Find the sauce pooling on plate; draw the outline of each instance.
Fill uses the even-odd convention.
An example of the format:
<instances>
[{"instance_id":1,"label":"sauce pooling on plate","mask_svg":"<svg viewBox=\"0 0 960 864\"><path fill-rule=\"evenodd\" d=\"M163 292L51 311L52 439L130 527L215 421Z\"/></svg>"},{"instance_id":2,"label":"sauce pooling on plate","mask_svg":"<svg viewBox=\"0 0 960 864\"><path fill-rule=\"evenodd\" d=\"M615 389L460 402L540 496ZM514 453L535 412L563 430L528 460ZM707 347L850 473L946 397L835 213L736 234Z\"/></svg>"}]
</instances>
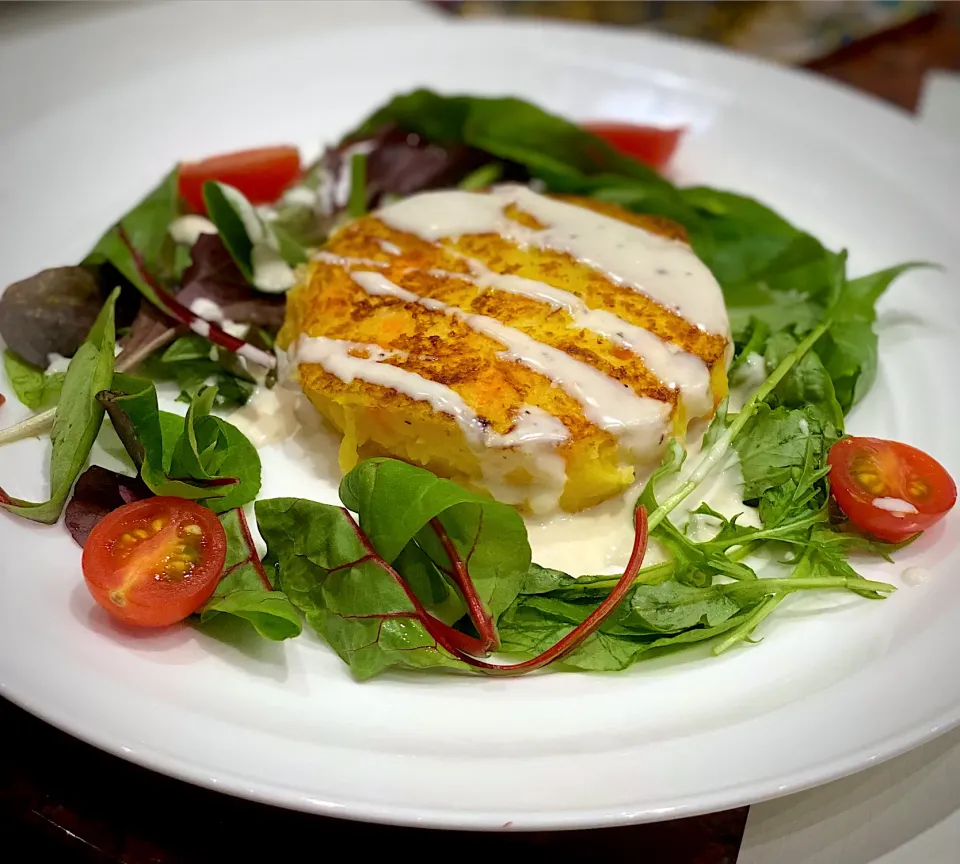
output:
<instances>
[{"instance_id":1,"label":"sauce pooling on plate","mask_svg":"<svg viewBox=\"0 0 960 864\"><path fill-rule=\"evenodd\" d=\"M334 235L291 294L280 345L293 347L304 391L318 409L344 433L340 462L346 470L362 455L396 455L534 512L583 509L622 492L635 478L637 468L655 464L668 437L684 433L689 419L708 416L725 393L729 327L719 285L672 225L594 202L553 199L512 184L486 192L443 191L418 194L353 222Z\"/></svg>"}]
</instances>

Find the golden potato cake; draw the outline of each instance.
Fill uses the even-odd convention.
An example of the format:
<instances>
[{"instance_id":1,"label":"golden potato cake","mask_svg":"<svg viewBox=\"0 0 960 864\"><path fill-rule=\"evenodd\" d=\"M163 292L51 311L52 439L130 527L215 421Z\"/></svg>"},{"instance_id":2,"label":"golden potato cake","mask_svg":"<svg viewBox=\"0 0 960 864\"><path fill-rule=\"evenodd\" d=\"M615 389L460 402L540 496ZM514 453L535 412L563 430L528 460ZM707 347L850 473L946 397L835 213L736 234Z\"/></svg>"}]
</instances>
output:
<instances>
[{"instance_id":1,"label":"golden potato cake","mask_svg":"<svg viewBox=\"0 0 960 864\"><path fill-rule=\"evenodd\" d=\"M542 197L524 187L508 186L480 192L448 191L421 193L349 223L333 235L290 292L279 346L290 349L304 391L319 412L343 433L339 462L345 472L364 456L388 455L414 463L528 511L581 510L622 492L633 480L637 469L655 464L669 435L683 435L691 418L709 416L727 391L728 326L719 286L688 246L680 226L587 199Z\"/></svg>"}]
</instances>

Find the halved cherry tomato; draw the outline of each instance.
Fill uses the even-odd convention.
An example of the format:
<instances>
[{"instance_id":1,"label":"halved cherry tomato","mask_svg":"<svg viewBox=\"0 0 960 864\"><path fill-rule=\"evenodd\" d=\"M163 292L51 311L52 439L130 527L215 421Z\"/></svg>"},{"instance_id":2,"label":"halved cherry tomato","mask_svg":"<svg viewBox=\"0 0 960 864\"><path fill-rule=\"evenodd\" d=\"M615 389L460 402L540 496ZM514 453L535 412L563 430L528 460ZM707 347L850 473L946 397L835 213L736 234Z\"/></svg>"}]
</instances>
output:
<instances>
[{"instance_id":1,"label":"halved cherry tomato","mask_svg":"<svg viewBox=\"0 0 960 864\"><path fill-rule=\"evenodd\" d=\"M941 464L924 452L905 444L868 437L845 437L832 446L827 460L831 470L829 475L832 494L843 512L862 531L891 542L903 540L934 525L954 506L957 498L956 484Z\"/></svg>"},{"instance_id":2,"label":"halved cherry tomato","mask_svg":"<svg viewBox=\"0 0 960 864\"><path fill-rule=\"evenodd\" d=\"M615 122L594 122L584 124L585 129L605 141L617 151L660 170L669 162L677 148L680 137L685 130L681 128L666 129Z\"/></svg>"},{"instance_id":3,"label":"halved cherry tomato","mask_svg":"<svg viewBox=\"0 0 960 864\"><path fill-rule=\"evenodd\" d=\"M84 547L82 567L88 589L99 604L114 616L129 624L147 627L161 627L180 621L198 609L213 593L223 571L227 542L223 527L215 514L197 503L179 498L160 496L128 504L107 515L91 532Z\"/></svg>"},{"instance_id":4,"label":"halved cherry tomato","mask_svg":"<svg viewBox=\"0 0 960 864\"><path fill-rule=\"evenodd\" d=\"M300 156L297 148L290 146L276 146L242 151L211 157L196 163L181 163L179 170L179 192L194 212L203 213L205 209L202 193L202 185L208 181L217 181L233 186L243 193L252 204L268 204L274 202L301 175Z\"/></svg>"}]
</instances>

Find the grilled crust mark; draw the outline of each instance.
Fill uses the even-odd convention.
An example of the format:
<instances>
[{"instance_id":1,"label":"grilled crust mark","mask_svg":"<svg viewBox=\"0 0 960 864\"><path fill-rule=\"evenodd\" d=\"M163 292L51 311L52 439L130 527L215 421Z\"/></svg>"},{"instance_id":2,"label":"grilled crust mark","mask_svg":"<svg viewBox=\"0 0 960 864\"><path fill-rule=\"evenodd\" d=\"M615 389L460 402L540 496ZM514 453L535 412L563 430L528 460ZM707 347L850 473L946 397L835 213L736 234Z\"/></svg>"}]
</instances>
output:
<instances>
[{"instance_id":1,"label":"grilled crust mark","mask_svg":"<svg viewBox=\"0 0 960 864\"><path fill-rule=\"evenodd\" d=\"M567 291L583 300L590 308L606 310L703 360L709 368L724 359L727 343L725 336L708 333L678 314L628 286L619 285L568 255L550 250L519 249L497 234L469 235L455 240L445 239L436 244L391 228L371 215L347 225L329 241L326 250L336 256L380 262L395 275L399 269L441 270L452 273L470 273L463 256L475 259L497 274L525 277ZM564 200L628 222L658 235L685 242L686 234L682 227L663 218L629 213L615 205L569 196L559 196ZM532 217L511 206L506 213L529 227L540 227ZM399 256L384 251L381 240L399 249ZM676 278L685 278L685 273L678 273Z\"/></svg>"},{"instance_id":2,"label":"grilled crust mark","mask_svg":"<svg viewBox=\"0 0 960 864\"><path fill-rule=\"evenodd\" d=\"M574 438L597 437L614 440L611 434L595 426L585 417L580 403L541 375L516 362L498 356L504 347L496 340L472 330L465 323L447 315L394 297L367 295L341 266L315 266L310 281L294 289L289 299L288 323L309 335L378 345L397 354L381 361L446 386L457 392L493 432L504 434L511 430L523 405L534 405L558 418ZM346 384L314 363L301 365L301 380L306 391L320 387L332 392L368 397L383 407L431 412L428 406L389 388L356 380ZM446 422L455 423L454 417L436 414Z\"/></svg>"}]
</instances>

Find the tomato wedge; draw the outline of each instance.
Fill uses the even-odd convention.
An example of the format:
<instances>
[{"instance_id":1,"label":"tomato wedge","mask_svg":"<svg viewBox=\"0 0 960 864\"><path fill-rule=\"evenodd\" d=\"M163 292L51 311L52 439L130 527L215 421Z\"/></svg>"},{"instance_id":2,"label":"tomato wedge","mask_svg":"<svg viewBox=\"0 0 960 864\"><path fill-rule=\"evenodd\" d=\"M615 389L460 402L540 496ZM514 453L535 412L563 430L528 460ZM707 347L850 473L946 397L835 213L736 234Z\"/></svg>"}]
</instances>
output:
<instances>
[{"instance_id":1,"label":"tomato wedge","mask_svg":"<svg viewBox=\"0 0 960 864\"><path fill-rule=\"evenodd\" d=\"M685 130L681 128L672 128L668 129L614 122L592 122L584 124L585 129L603 140L620 153L645 163L658 170L662 170L671 159L677 148L681 136Z\"/></svg>"},{"instance_id":2,"label":"tomato wedge","mask_svg":"<svg viewBox=\"0 0 960 864\"><path fill-rule=\"evenodd\" d=\"M957 498L956 484L942 465L926 453L906 444L870 437L845 437L832 446L828 455L831 491L839 507L858 528L883 540L898 542L933 526L954 506Z\"/></svg>"},{"instance_id":3,"label":"tomato wedge","mask_svg":"<svg viewBox=\"0 0 960 864\"><path fill-rule=\"evenodd\" d=\"M235 152L212 157L193 163L181 163L179 170L179 192L194 212L203 213L205 209L202 193L202 185L208 181L217 181L233 186L243 193L252 204L268 204L277 200L286 188L299 178L301 172L300 154L297 148L290 146L276 146Z\"/></svg>"},{"instance_id":4,"label":"tomato wedge","mask_svg":"<svg viewBox=\"0 0 960 864\"><path fill-rule=\"evenodd\" d=\"M223 571L227 542L223 527L215 514L197 503L178 498L160 496L128 504L108 514L91 532L84 547L82 567L87 586L97 603L117 618L129 624L146 627L161 627L180 621L196 611L213 593Z\"/></svg>"}]
</instances>

